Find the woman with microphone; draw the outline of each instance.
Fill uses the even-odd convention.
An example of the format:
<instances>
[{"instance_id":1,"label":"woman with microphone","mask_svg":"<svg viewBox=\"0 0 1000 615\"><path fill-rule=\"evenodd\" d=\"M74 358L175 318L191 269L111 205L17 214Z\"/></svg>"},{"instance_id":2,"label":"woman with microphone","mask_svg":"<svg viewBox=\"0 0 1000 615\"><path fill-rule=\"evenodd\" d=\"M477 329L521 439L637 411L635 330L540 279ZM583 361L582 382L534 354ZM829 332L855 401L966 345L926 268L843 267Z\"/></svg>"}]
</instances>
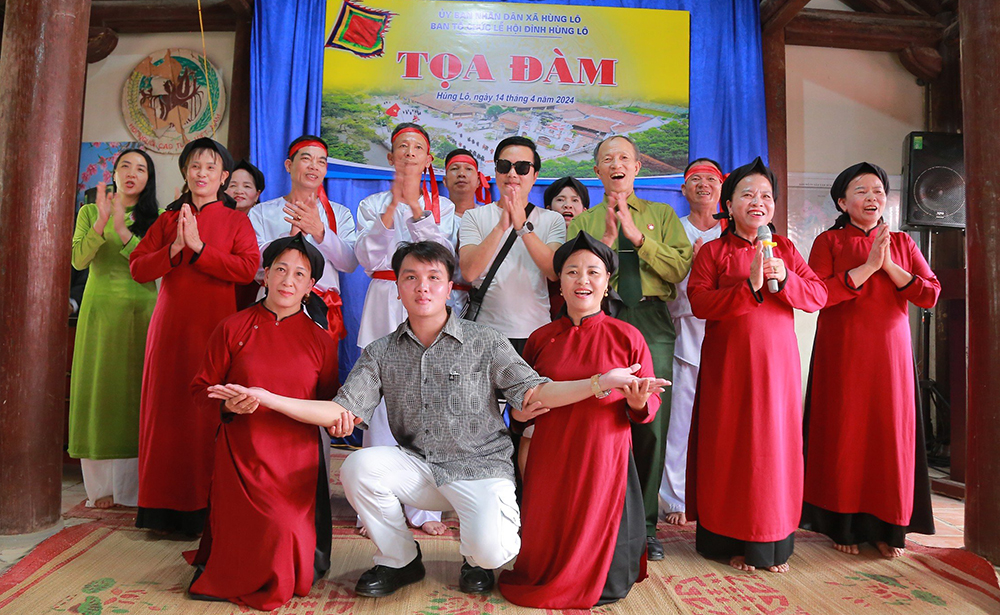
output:
<instances>
[{"instance_id":1,"label":"woman with microphone","mask_svg":"<svg viewBox=\"0 0 1000 615\"><path fill-rule=\"evenodd\" d=\"M803 474L800 364L792 310L816 311L825 304L827 288L806 264L787 237L771 236L769 225L774 213L774 173L758 159L733 171L721 187L721 202L729 223L721 238L703 245L691 271L687 290L694 316L707 320L701 360L701 378L708 377L712 386L697 386L689 445L687 518L697 521L696 549L708 558L728 558L734 568L747 571L763 568L773 572L787 572L801 511Z\"/></svg>"}]
</instances>

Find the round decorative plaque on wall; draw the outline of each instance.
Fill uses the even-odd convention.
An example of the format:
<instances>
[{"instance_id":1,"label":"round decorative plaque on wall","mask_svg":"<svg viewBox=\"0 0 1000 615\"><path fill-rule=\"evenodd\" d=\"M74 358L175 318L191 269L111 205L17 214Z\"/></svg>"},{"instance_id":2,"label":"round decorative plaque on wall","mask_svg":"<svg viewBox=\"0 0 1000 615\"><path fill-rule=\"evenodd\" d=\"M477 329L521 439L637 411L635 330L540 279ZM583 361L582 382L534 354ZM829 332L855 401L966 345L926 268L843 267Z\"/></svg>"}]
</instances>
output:
<instances>
[{"instance_id":1,"label":"round decorative plaque on wall","mask_svg":"<svg viewBox=\"0 0 1000 615\"><path fill-rule=\"evenodd\" d=\"M165 154L179 154L187 142L202 137L212 137L219 127L225 110L225 91L221 73L199 53L185 49L165 49L151 54L137 65L125 82L122 93L122 111L125 122L132 135L148 149Z\"/></svg>"}]
</instances>

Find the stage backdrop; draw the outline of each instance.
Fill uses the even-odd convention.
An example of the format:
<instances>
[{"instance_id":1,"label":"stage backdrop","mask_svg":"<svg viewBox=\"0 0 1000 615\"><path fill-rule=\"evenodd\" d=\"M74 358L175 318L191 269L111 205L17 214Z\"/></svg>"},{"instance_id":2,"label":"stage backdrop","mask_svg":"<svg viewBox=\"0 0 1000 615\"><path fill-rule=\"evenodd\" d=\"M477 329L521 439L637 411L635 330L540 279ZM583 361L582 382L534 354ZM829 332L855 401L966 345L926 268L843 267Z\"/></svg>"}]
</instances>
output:
<instances>
[{"instance_id":1,"label":"stage backdrop","mask_svg":"<svg viewBox=\"0 0 1000 615\"><path fill-rule=\"evenodd\" d=\"M543 163L541 176L594 178L592 150L605 137L621 134L635 139L642 153L641 176L678 174L688 162L689 14L685 11L571 6L438 1L370 0L365 7L350 0L328 0L321 134L331 145L331 158L368 167L387 168L391 130L401 122L419 123L429 131L436 167L442 168L446 154L458 147L471 150L485 175L494 175L493 148L504 137L521 134L536 140Z\"/></svg>"},{"instance_id":2,"label":"stage backdrop","mask_svg":"<svg viewBox=\"0 0 1000 615\"><path fill-rule=\"evenodd\" d=\"M562 8L574 15L592 7L626 8L688 11L690 18L689 65L689 157L708 156L721 162L726 171L759 155L767 158L766 127L758 0L550 0L530 3L534 13L552 13ZM261 199L287 194L290 184L283 166L289 141L304 133L321 134L323 122L323 73L324 51L335 21L327 16L327 0L257 0L254 4L251 65L251 149L254 162L266 173L268 187ZM391 175L387 170L360 168L343 164L331 164L326 187L331 198L355 211L360 200L368 194L389 189ZM357 357L356 334L368 281L362 269L341 277L348 338L341 343L341 374L344 378ZM679 192L680 177L640 177L635 186L638 196L671 204L683 216L689 210ZM644 50L651 62L642 78L652 82L663 79L664 71L676 69L657 62L663 46L669 47L675 32L666 30L647 42ZM478 2L494 12L515 12L512 2ZM403 51L429 50L439 33L422 31L424 45ZM467 2L435 2L446 11L464 11ZM602 198L599 182L586 180L593 203ZM540 205L545 182L539 181L531 199ZM388 40L399 33L401 21L389 23ZM500 74L510 70L508 62L489 66ZM555 46L564 52L562 40L548 49L547 61L553 60ZM394 4L432 4L414 0ZM380 0L372 0L371 6L381 5ZM629 43L628 32L621 45Z\"/></svg>"}]
</instances>

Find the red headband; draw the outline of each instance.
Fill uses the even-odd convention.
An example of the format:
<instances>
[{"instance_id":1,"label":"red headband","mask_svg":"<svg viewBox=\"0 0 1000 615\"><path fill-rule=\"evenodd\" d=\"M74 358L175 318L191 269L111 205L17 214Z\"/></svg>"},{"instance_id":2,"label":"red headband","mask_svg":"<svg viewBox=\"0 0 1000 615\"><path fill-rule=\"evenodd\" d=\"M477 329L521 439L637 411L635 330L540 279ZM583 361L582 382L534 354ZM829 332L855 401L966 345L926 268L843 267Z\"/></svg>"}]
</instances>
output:
<instances>
[{"instance_id":1,"label":"red headband","mask_svg":"<svg viewBox=\"0 0 1000 615\"><path fill-rule=\"evenodd\" d=\"M435 222L439 225L441 220L440 209L440 201L439 192L434 172L433 165L428 165L428 171L430 176L429 187L422 181L421 184L425 207L429 204L431 213L433 214ZM391 139L392 145L398 137L406 133L415 133L421 136L426 142L429 155L430 153L430 142L428 137L420 129L413 127L407 127L401 129L394 134Z\"/></svg>"},{"instance_id":2,"label":"red headband","mask_svg":"<svg viewBox=\"0 0 1000 615\"><path fill-rule=\"evenodd\" d=\"M472 157L465 154L460 154L453 157L448 164L448 166L456 162L463 162L471 165L476 169L478 176L479 184L476 190L476 199L480 202L485 204L492 201L489 183L491 178L478 170L478 162Z\"/></svg>"},{"instance_id":3,"label":"red headband","mask_svg":"<svg viewBox=\"0 0 1000 615\"><path fill-rule=\"evenodd\" d=\"M322 182L316 192L317 197L323 206L328 218L328 226L336 235L337 231L337 225L335 215ZM295 153L306 147L313 146L322 148L328 156L328 150L325 144L316 140L305 140L297 143L290 147L287 158L292 159Z\"/></svg>"},{"instance_id":4,"label":"red headband","mask_svg":"<svg viewBox=\"0 0 1000 615\"><path fill-rule=\"evenodd\" d=\"M721 171L713 165L709 164L697 164L688 169L684 177L685 182L694 174L706 174L714 176L718 178L721 183L725 180Z\"/></svg>"}]
</instances>

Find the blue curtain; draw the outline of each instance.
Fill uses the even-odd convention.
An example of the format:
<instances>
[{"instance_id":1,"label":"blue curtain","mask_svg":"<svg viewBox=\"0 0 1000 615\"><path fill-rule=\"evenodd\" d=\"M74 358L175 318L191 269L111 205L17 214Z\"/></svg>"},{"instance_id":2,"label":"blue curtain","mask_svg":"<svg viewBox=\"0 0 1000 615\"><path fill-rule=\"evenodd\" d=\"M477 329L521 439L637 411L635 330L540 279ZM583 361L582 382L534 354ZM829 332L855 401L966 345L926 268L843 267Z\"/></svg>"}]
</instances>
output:
<instances>
[{"instance_id":1,"label":"blue curtain","mask_svg":"<svg viewBox=\"0 0 1000 615\"><path fill-rule=\"evenodd\" d=\"M760 155L767 160L766 124L758 0L537 0L533 3L681 10L691 12L690 73L690 155L717 159L727 171ZM283 166L287 144L302 133L320 133L323 52L326 0L256 0L252 35L251 76L251 148L253 160L267 176L267 189L261 198L274 198L288 192L290 184ZM331 165L326 182L329 197L354 211L363 197L390 188L391 172L373 170L360 179L355 168L349 171ZM355 340L368 281L362 269L342 276L344 315L349 336L340 345L342 380L360 353ZM682 216L690 210L679 192L681 177L636 180L636 193L643 198L669 203ZM602 197L599 181L587 181L592 202L599 202ZM547 181L540 180L532 192L532 201L540 204Z\"/></svg>"}]
</instances>

